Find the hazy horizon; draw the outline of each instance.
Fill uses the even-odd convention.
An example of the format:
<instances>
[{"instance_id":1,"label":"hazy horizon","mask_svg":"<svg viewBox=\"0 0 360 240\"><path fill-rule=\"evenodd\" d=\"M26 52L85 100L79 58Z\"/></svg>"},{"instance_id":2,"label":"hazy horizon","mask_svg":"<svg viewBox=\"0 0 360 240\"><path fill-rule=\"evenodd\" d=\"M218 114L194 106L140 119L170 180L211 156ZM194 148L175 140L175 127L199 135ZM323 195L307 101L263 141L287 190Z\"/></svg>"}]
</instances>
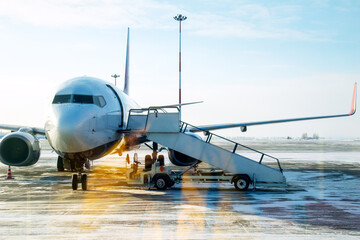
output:
<instances>
[{"instance_id":1,"label":"hazy horizon","mask_svg":"<svg viewBox=\"0 0 360 240\"><path fill-rule=\"evenodd\" d=\"M10 124L43 127L47 108L58 85L71 78L84 75L97 77L113 83L112 74L120 74L118 87L122 88L125 65L126 33L130 26L130 96L143 106L174 104L178 102L178 23L172 18L180 12L189 18L182 25L182 102L203 101L205 103L183 107L182 119L194 125L243 122L348 113L350 108L354 82L360 80L360 31L357 25L360 21L360 1L354 1L239 1L190 1L172 2L157 0L113 1L98 0L89 2L84 0L66 1L39 0L35 1L18 0L14 1L6 0L0 2L0 107L1 115L0 124ZM300 137L304 133L316 133L325 138L360 138L359 113L352 117L250 127L246 133L241 133L239 129L217 132L223 136L265 137Z\"/></svg>"}]
</instances>

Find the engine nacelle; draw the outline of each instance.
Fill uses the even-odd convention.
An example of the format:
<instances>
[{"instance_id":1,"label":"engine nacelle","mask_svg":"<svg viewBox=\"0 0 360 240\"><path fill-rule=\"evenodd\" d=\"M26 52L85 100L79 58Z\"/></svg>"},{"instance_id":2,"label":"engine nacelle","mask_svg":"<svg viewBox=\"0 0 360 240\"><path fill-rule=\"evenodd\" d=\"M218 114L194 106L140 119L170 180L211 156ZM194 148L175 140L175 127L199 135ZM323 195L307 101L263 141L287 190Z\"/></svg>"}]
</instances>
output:
<instances>
[{"instance_id":1,"label":"engine nacelle","mask_svg":"<svg viewBox=\"0 0 360 240\"><path fill-rule=\"evenodd\" d=\"M171 149L169 149L168 152L169 159L174 165L181 166L190 166L196 163L200 163L201 161L179 152ZM188 132L184 133L186 134L199 139L200 140L202 140L201 137L194 133Z\"/></svg>"},{"instance_id":2,"label":"engine nacelle","mask_svg":"<svg viewBox=\"0 0 360 240\"><path fill-rule=\"evenodd\" d=\"M40 145L38 139L33 135L27 132L23 132L20 130L19 132L15 132L7 134L1 139L0 144L0 160L3 164L13 166L29 166L35 164L39 160L40 154Z\"/></svg>"}]
</instances>

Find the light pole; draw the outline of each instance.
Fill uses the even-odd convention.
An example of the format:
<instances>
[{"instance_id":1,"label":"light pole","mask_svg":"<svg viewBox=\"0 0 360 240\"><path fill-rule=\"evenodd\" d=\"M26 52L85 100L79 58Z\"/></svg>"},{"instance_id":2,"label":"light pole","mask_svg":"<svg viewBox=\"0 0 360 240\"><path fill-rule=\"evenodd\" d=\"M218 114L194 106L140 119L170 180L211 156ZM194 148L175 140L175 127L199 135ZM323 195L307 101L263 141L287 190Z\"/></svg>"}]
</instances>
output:
<instances>
[{"instance_id":1,"label":"light pole","mask_svg":"<svg viewBox=\"0 0 360 240\"><path fill-rule=\"evenodd\" d=\"M187 19L187 17L182 15L183 14L179 14L173 18L177 21L179 21L179 104L181 104L181 26L181 22ZM179 107L180 121L181 119L181 105Z\"/></svg>"},{"instance_id":2,"label":"light pole","mask_svg":"<svg viewBox=\"0 0 360 240\"><path fill-rule=\"evenodd\" d=\"M114 74L115 75L111 75L111 77L115 78L115 87L117 84L116 80L119 76L120 78L120 75Z\"/></svg>"}]
</instances>

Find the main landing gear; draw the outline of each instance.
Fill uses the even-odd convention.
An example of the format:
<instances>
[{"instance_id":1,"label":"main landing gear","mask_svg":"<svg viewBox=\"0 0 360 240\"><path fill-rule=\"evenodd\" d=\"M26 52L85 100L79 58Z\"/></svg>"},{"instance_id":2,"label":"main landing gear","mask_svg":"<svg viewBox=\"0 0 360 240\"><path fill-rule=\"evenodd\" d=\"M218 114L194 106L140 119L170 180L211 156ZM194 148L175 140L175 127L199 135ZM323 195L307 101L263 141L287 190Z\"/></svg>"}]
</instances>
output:
<instances>
[{"instance_id":1,"label":"main landing gear","mask_svg":"<svg viewBox=\"0 0 360 240\"><path fill-rule=\"evenodd\" d=\"M73 172L78 171L78 169L89 170L90 170L91 166L90 160L86 159L78 161L72 160L58 156L57 163L57 171L60 172L68 171Z\"/></svg>"},{"instance_id":2,"label":"main landing gear","mask_svg":"<svg viewBox=\"0 0 360 240\"><path fill-rule=\"evenodd\" d=\"M82 189L83 190L87 190L87 174L77 173L79 174L73 174L72 179L72 188L73 190L77 190L78 188L78 184L81 183Z\"/></svg>"},{"instance_id":3,"label":"main landing gear","mask_svg":"<svg viewBox=\"0 0 360 240\"><path fill-rule=\"evenodd\" d=\"M63 157L62 159L59 155L58 157L57 162L57 169L59 172L63 172L65 170L64 166Z\"/></svg>"},{"instance_id":4,"label":"main landing gear","mask_svg":"<svg viewBox=\"0 0 360 240\"><path fill-rule=\"evenodd\" d=\"M81 172L91 169L90 168L90 162L88 159L72 160L64 158L58 156L57 163L57 169L60 173L61 172L65 171L66 169L73 172L78 172L78 174L73 174L72 177L72 187L73 191L78 189L78 184L81 183L82 190L87 190L87 175Z\"/></svg>"}]
</instances>

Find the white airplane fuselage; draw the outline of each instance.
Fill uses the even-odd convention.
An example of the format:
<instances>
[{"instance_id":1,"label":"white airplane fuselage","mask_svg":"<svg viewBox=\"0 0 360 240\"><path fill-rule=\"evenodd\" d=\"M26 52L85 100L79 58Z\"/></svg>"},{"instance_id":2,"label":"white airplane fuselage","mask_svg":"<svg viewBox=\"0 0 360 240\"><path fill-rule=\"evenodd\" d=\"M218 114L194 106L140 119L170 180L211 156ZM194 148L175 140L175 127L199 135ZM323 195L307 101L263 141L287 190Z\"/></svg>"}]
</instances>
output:
<instances>
[{"instance_id":1,"label":"white airplane fuselage","mask_svg":"<svg viewBox=\"0 0 360 240\"><path fill-rule=\"evenodd\" d=\"M59 87L53 99L45 126L45 134L51 146L60 157L77 160L82 159L97 159L107 154L109 150L121 141L124 136L120 131L126 128L129 110L133 108L139 108L139 105L126 94L115 86L100 79L85 76L68 80Z\"/></svg>"}]
</instances>

